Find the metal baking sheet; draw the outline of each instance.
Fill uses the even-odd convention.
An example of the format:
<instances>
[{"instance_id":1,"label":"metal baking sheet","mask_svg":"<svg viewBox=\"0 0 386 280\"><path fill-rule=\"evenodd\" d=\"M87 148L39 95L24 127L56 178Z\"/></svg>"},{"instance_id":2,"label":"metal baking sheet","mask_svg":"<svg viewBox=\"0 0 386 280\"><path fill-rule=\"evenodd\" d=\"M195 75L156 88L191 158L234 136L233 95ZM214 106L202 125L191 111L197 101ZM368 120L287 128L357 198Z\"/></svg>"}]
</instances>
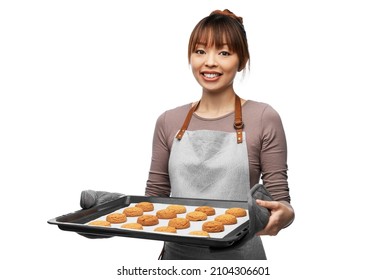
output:
<instances>
[{"instance_id":1,"label":"metal baking sheet","mask_svg":"<svg viewBox=\"0 0 386 280\"><path fill-rule=\"evenodd\" d=\"M249 216L237 218L237 224L233 225L225 225L225 232L215 233L209 233L211 237L207 237L188 235L191 230L201 230L201 226L204 221L199 222L193 221L190 222L191 226L187 229L183 230L177 230L177 233L172 233L154 232L154 228L167 225L169 220L165 219L159 219L159 224L155 226L144 226L144 230L138 230L126 229L119 227L123 224L113 224L109 227L90 226L88 223L95 220L105 220L106 216L111 213L122 213L124 208L131 207L140 202L147 201L153 203L155 208L150 212L143 212L147 214L155 215L158 210L163 209L172 204L178 204L186 206L187 212L182 214L178 214L177 217L185 217L186 214L192 211L199 206L212 206L216 211L215 216L208 216L207 221L211 221L217 216L225 213L225 210L232 207L240 207L246 209L248 214L248 206L246 201L213 200L163 197L129 196L124 196L119 199L102 204L86 210L81 210L57 217L48 221L49 224L57 225L61 229L67 231L72 231L85 234L92 234L102 236L117 236L158 240L188 244L193 244L199 246L224 247L230 246L242 238L248 233L249 227ZM125 223L136 222L138 217L129 217Z\"/></svg>"}]
</instances>

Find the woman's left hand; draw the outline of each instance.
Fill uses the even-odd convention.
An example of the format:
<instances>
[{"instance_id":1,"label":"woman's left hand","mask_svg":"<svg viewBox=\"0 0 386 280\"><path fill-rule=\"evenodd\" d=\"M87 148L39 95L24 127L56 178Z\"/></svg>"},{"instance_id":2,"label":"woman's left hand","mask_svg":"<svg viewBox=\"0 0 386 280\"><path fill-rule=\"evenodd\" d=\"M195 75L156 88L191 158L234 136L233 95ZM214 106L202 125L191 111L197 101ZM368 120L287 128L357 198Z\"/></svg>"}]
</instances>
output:
<instances>
[{"instance_id":1,"label":"woman's left hand","mask_svg":"<svg viewBox=\"0 0 386 280\"><path fill-rule=\"evenodd\" d=\"M260 206L267 208L271 213L268 223L264 229L256 233L256 235L269 235L273 236L277 235L280 230L290 225L294 219L295 214L293 209L289 203L284 201L272 201L256 200L256 203Z\"/></svg>"}]
</instances>

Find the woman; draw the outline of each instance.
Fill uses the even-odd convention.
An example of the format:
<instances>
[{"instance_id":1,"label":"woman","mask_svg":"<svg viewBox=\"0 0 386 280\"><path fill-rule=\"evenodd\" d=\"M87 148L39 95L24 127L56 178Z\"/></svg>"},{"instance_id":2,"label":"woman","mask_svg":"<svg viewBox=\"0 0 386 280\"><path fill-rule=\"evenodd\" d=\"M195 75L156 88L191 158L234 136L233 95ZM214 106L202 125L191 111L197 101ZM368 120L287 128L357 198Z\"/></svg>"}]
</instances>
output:
<instances>
[{"instance_id":1,"label":"woman","mask_svg":"<svg viewBox=\"0 0 386 280\"><path fill-rule=\"evenodd\" d=\"M294 220L294 211L290 204L290 198L287 179L287 152L285 135L280 117L274 109L267 104L239 98L233 87L234 78L238 72L244 71L249 61L248 43L242 19L228 10L221 11L216 10L199 22L192 31L188 48L188 58L194 77L202 88L201 100L192 104L187 104L165 112L158 118L154 132L152 160L145 195L234 200L246 200L249 189L261 179L275 201L256 200L257 204L270 210L271 214L267 226L251 238L245 238L236 245L223 249L216 249L166 242L162 259L266 259L260 235L275 235L283 228L289 225Z\"/></svg>"}]
</instances>

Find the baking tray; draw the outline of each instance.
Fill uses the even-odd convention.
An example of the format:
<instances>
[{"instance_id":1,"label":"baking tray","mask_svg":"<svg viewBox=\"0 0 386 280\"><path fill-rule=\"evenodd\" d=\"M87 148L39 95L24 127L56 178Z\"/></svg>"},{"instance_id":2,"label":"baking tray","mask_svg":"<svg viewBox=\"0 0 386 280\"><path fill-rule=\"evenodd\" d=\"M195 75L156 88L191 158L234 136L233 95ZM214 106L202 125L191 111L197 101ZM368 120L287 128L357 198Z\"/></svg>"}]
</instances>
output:
<instances>
[{"instance_id":1,"label":"baking tray","mask_svg":"<svg viewBox=\"0 0 386 280\"><path fill-rule=\"evenodd\" d=\"M221 235L210 233L210 237L205 237L179 234L179 229L176 234L171 233L153 232L149 230L129 230L114 226L110 227L101 227L87 225L91 221L101 219L103 220L105 215L116 212L122 212L123 208L135 206L134 204L145 201L166 206L173 204L178 204L186 206L188 208L202 206L213 206L216 210L216 215L208 217L207 221L213 220L215 216L223 213L217 211L217 208L225 210L232 207L240 207L246 209L248 214L248 203L244 201L215 200L203 199L179 198L162 197L140 196L124 196L115 200L95 206L89 209L80 210L48 220L48 224L57 225L61 230L87 234L96 235L100 237L105 237L116 236L147 239L166 241L187 244L192 244L198 246L221 247L227 247L232 245L243 238L249 232L249 216L239 219L237 225L232 225L230 232L225 225L225 234ZM155 214L156 209L152 212L145 212L144 214ZM179 217L185 217L186 213L177 215ZM165 225L160 223L158 226Z\"/></svg>"}]
</instances>

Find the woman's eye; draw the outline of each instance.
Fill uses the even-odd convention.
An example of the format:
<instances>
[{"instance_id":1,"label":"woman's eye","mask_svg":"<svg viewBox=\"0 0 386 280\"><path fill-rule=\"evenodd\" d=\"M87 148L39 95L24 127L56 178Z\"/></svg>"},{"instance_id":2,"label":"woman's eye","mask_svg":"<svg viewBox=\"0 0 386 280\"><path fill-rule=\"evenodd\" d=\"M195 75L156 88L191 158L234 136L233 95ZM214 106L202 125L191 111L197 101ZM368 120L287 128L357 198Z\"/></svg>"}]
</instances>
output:
<instances>
[{"instance_id":1,"label":"woman's eye","mask_svg":"<svg viewBox=\"0 0 386 280\"><path fill-rule=\"evenodd\" d=\"M230 54L230 53L226 51L222 51L221 50L220 55L225 56L229 56Z\"/></svg>"},{"instance_id":2,"label":"woman's eye","mask_svg":"<svg viewBox=\"0 0 386 280\"><path fill-rule=\"evenodd\" d=\"M198 54L204 54L205 53L204 50L196 50L195 53Z\"/></svg>"}]
</instances>

